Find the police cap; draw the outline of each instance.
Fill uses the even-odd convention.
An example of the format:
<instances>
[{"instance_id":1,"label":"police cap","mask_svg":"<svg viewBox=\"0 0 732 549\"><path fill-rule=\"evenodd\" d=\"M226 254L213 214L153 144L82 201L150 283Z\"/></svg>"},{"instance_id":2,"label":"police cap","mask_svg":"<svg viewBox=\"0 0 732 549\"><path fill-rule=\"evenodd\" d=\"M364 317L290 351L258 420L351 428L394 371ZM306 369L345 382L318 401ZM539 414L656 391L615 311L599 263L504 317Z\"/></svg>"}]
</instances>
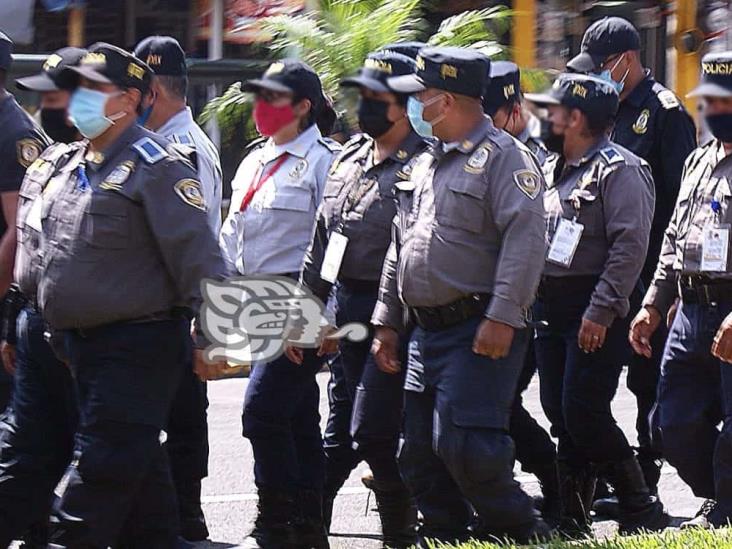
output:
<instances>
[{"instance_id":1,"label":"police cap","mask_svg":"<svg viewBox=\"0 0 732 549\"><path fill-rule=\"evenodd\" d=\"M614 87L607 82L596 77L588 75L569 73L562 73L547 92L540 94L525 94L526 99L539 104L547 104L562 105L571 109L577 109L584 113L590 120L597 120L613 116L617 113L619 105L619 97Z\"/></svg>"},{"instance_id":2,"label":"police cap","mask_svg":"<svg viewBox=\"0 0 732 549\"><path fill-rule=\"evenodd\" d=\"M509 103L517 101L521 99L520 78L520 71L518 66L514 63L506 61L496 61L491 63L489 77L489 81L483 99L483 104L484 110L488 115L493 116L500 108Z\"/></svg>"},{"instance_id":3,"label":"police cap","mask_svg":"<svg viewBox=\"0 0 732 549\"><path fill-rule=\"evenodd\" d=\"M155 75L181 77L187 75L187 70L185 53L180 44L175 38L168 36L151 36L142 40L135 49L134 55L151 67Z\"/></svg>"},{"instance_id":4,"label":"police cap","mask_svg":"<svg viewBox=\"0 0 732 549\"><path fill-rule=\"evenodd\" d=\"M247 91L258 91L262 89L284 93L290 93L297 97L310 99L315 111L320 110L326 101L324 97L320 78L310 66L299 60L290 58L274 62L270 65L261 78L248 80L243 83L243 89Z\"/></svg>"},{"instance_id":5,"label":"police cap","mask_svg":"<svg viewBox=\"0 0 732 549\"><path fill-rule=\"evenodd\" d=\"M400 93L414 93L422 91L428 88L434 88L457 94L478 98L482 97L486 84L490 67L490 60L483 54L476 50L466 48L450 47L429 47L421 50L416 59L416 70L414 74L396 78L391 82L392 89Z\"/></svg>"},{"instance_id":6,"label":"police cap","mask_svg":"<svg viewBox=\"0 0 732 549\"><path fill-rule=\"evenodd\" d=\"M67 67L62 71L57 80L60 87L77 87L80 75L96 83L113 84L122 88L136 88L145 94L149 88L153 72L151 68L132 54L122 49L107 43L99 42L92 45L76 66Z\"/></svg>"},{"instance_id":7,"label":"police cap","mask_svg":"<svg viewBox=\"0 0 732 549\"><path fill-rule=\"evenodd\" d=\"M357 76L346 78L341 81L341 86L348 87L362 86L377 92L393 92L390 83L396 77L413 74L415 70L415 61L407 56L388 51L383 51L369 54Z\"/></svg>"},{"instance_id":8,"label":"police cap","mask_svg":"<svg viewBox=\"0 0 732 549\"><path fill-rule=\"evenodd\" d=\"M40 73L22 78L16 79L16 86L22 90L41 92L55 91L59 89L58 80L64 69L78 64L83 56L88 52L85 49L73 47L66 47L60 49L48 56L43 65Z\"/></svg>"},{"instance_id":9,"label":"police cap","mask_svg":"<svg viewBox=\"0 0 732 549\"><path fill-rule=\"evenodd\" d=\"M389 44L383 47L382 51L392 52L401 54L411 58L411 59L415 60L420 51L428 45L424 42L412 41L406 41L404 42L400 42Z\"/></svg>"},{"instance_id":10,"label":"police cap","mask_svg":"<svg viewBox=\"0 0 732 549\"><path fill-rule=\"evenodd\" d=\"M0 70L8 70L12 63L12 56L13 42L7 35L0 31Z\"/></svg>"},{"instance_id":11,"label":"police cap","mask_svg":"<svg viewBox=\"0 0 732 549\"><path fill-rule=\"evenodd\" d=\"M638 32L630 22L620 17L605 17L590 25L584 34L581 44L581 52L567 63L567 68L577 72L593 72L610 56L628 51L640 49L640 37Z\"/></svg>"},{"instance_id":12,"label":"police cap","mask_svg":"<svg viewBox=\"0 0 732 549\"><path fill-rule=\"evenodd\" d=\"M727 51L718 53L709 53L703 57L701 65L701 80L700 85L687 95L690 97L706 96L715 97L732 97L732 51Z\"/></svg>"}]
</instances>

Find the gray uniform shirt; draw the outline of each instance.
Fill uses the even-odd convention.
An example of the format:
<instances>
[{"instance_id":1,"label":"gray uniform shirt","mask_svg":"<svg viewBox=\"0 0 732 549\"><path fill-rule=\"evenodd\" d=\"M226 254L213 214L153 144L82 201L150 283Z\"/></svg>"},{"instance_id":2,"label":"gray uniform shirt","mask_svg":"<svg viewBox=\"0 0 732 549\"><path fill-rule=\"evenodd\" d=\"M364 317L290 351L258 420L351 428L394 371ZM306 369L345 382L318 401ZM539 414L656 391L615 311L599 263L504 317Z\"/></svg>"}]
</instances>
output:
<instances>
[{"instance_id":1,"label":"gray uniform shirt","mask_svg":"<svg viewBox=\"0 0 732 549\"><path fill-rule=\"evenodd\" d=\"M232 183L232 195L230 209L221 229L220 243L225 259L231 270L243 275L300 273L304 256L312 240L317 210L321 203L328 171L335 154L341 149L338 144L322 137L317 127L313 125L292 141L278 146L271 139L248 154L239 167ZM240 212L242 200L250 186L255 184L274 167L283 154L286 159L256 193L246 209Z\"/></svg>"},{"instance_id":2,"label":"gray uniform shirt","mask_svg":"<svg viewBox=\"0 0 732 549\"><path fill-rule=\"evenodd\" d=\"M349 238L338 278L379 282L384 259L391 241L391 229L396 210L394 183L408 179L411 168L410 162L416 153L423 151L428 144L413 131L392 155L374 165L375 140L364 134L358 135L346 144L342 152L333 163L326 183L323 202L319 212L314 239L306 255L302 279L323 301L327 298L332 285L321 278L320 272L331 232L336 231Z\"/></svg>"},{"instance_id":3,"label":"gray uniform shirt","mask_svg":"<svg viewBox=\"0 0 732 549\"><path fill-rule=\"evenodd\" d=\"M525 327L525 309L533 302L541 271L545 252L544 210L541 198L544 182L534 156L524 146L506 133L495 128L486 116L461 143L435 147L418 158L413 167L409 181L396 185L400 200L392 242L385 262L379 299L372 320L374 324L401 329L404 321L403 304L412 307L431 307L445 305L475 293L492 293L486 317L517 327Z\"/></svg>"},{"instance_id":4,"label":"gray uniform shirt","mask_svg":"<svg viewBox=\"0 0 732 549\"><path fill-rule=\"evenodd\" d=\"M88 328L120 321L144 319L180 307L196 314L201 303L200 284L204 277L221 278L226 274L215 238L207 225L206 206L195 171L189 163L175 154L167 140L138 126L132 126L102 153L86 153L86 143L62 166L41 166L42 173L33 181L42 188L57 184L52 200L44 200L41 215L43 254L39 267L38 301L44 317L56 329Z\"/></svg>"},{"instance_id":5,"label":"gray uniform shirt","mask_svg":"<svg viewBox=\"0 0 732 549\"><path fill-rule=\"evenodd\" d=\"M654 306L664 315L678 295L677 281L680 274L688 275L701 274L701 260L704 227L716 224L732 224L732 156L726 153L721 142L715 139L706 145L693 151L686 160L677 202L665 235L654 279L644 300L644 304ZM732 262L728 245L727 269L723 272L704 272L704 276L715 279L732 279ZM720 212L716 215L712 208L712 200L719 203Z\"/></svg>"},{"instance_id":6,"label":"gray uniform shirt","mask_svg":"<svg viewBox=\"0 0 732 549\"><path fill-rule=\"evenodd\" d=\"M603 138L586 152L579 161L564 166L555 183L545 194L544 201L547 212L548 242L552 241L560 219L576 219L584 228L569 269L547 261L544 271L544 276L557 277L598 275L599 279L584 317L605 326L610 326L614 318L627 316L629 309L629 297L636 284L645 259L654 209L654 188L649 165L629 151Z\"/></svg>"},{"instance_id":7,"label":"gray uniform shirt","mask_svg":"<svg viewBox=\"0 0 732 549\"><path fill-rule=\"evenodd\" d=\"M186 107L173 116L157 130L159 134L175 142L192 148L195 153L195 166L202 190L207 209L208 222L214 234L218 236L221 224L222 176L222 170L218 151L206 134L195 122L190 108Z\"/></svg>"}]
</instances>

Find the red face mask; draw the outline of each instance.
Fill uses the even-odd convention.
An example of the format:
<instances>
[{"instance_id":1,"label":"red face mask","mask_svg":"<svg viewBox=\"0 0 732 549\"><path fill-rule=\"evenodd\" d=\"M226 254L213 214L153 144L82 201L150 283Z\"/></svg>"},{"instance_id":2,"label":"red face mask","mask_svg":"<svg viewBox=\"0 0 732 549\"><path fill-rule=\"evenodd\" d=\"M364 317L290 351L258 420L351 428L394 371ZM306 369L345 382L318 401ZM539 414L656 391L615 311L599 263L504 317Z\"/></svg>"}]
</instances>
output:
<instances>
[{"instance_id":1,"label":"red face mask","mask_svg":"<svg viewBox=\"0 0 732 549\"><path fill-rule=\"evenodd\" d=\"M272 104L260 99L256 101L254 106L253 115L257 130L261 135L269 137L275 134L285 126L289 124L295 119L295 115L292 106L288 104L280 107L273 106Z\"/></svg>"}]
</instances>

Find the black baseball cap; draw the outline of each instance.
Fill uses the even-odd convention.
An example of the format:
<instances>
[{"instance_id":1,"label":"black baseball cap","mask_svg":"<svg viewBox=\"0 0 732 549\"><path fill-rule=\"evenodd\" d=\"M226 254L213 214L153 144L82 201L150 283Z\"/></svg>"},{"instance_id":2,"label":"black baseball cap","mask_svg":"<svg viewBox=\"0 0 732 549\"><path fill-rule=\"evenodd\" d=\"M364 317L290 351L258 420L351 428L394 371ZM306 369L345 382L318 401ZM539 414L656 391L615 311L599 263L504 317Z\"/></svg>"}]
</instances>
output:
<instances>
[{"instance_id":1,"label":"black baseball cap","mask_svg":"<svg viewBox=\"0 0 732 549\"><path fill-rule=\"evenodd\" d=\"M392 52L401 54L411 58L411 59L415 60L420 51L428 45L424 42L412 41L405 41L403 42L392 43L383 47L382 51Z\"/></svg>"},{"instance_id":2,"label":"black baseball cap","mask_svg":"<svg viewBox=\"0 0 732 549\"><path fill-rule=\"evenodd\" d=\"M490 79L483 97L483 104L484 110L488 115L493 116L501 107L510 102L520 100L521 96L520 79L520 71L518 66L514 63L506 61L496 61L491 63L489 77Z\"/></svg>"},{"instance_id":3,"label":"black baseball cap","mask_svg":"<svg viewBox=\"0 0 732 549\"><path fill-rule=\"evenodd\" d=\"M42 67L42 71L37 74L17 79L15 82L17 87L22 90L41 92L55 91L60 89L58 83L61 73L68 67L77 65L87 52L85 49L73 47L66 47L60 49L48 56Z\"/></svg>"},{"instance_id":4,"label":"black baseball cap","mask_svg":"<svg viewBox=\"0 0 732 549\"><path fill-rule=\"evenodd\" d=\"M606 17L597 21L588 27L581 42L581 52L567 63L567 68L577 72L591 72L596 70L609 56L633 50L640 50L640 37L638 32L628 20L618 17Z\"/></svg>"},{"instance_id":5,"label":"black baseball cap","mask_svg":"<svg viewBox=\"0 0 732 549\"><path fill-rule=\"evenodd\" d=\"M321 107L325 102L320 78L310 66L299 60L291 58L273 62L261 77L257 79L248 80L243 83L243 89L247 91L257 91L261 89L284 93L291 93L295 96L309 99L314 106Z\"/></svg>"},{"instance_id":6,"label":"black baseball cap","mask_svg":"<svg viewBox=\"0 0 732 549\"><path fill-rule=\"evenodd\" d=\"M732 51L728 51L717 53L710 53L704 56L701 63L701 84L689 93L687 97L697 97L701 96L718 97L732 97Z\"/></svg>"},{"instance_id":7,"label":"black baseball cap","mask_svg":"<svg viewBox=\"0 0 732 549\"><path fill-rule=\"evenodd\" d=\"M12 64L12 58L13 42L7 35L0 31L0 70L6 70L10 68Z\"/></svg>"},{"instance_id":8,"label":"black baseball cap","mask_svg":"<svg viewBox=\"0 0 732 549\"><path fill-rule=\"evenodd\" d=\"M478 98L482 97L487 82L490 69L490 61L488 57L476 50L456 47L429 47L421 50L416 59L416 70L414 74L394 78L391 82L392 89L399 93L414 93L422 91L428 88L434 88L457 94Z\"/></svg>"},{"instance_id":9,"label":"black baseball cap","mask_svg":"<svg viewBox=\"0 0 732 549\"><path fill-rule=\"evenodd\" d=\"M557 79L549 90L540 94L525 94L526 99L540 105L562 105L571 109L577 108L589 118L594 120L616 115L619 105L619 96L614 87L607 82L594 76L574 73L562 73Z\"/></svg>"},{"instance_id":10,"label":"black baseball cap","mask_svg":"<svg viewBox=\"0 0 732 549\"><path fill-rule=\"evenodd\" d=\"M153 72L150 67L132 54L122 49L107 43L99 42L92 45L76 66L67 67L62 71L58 80L61 87L77 87L80 75L92 81L100 83L113 84L123 88L136 88L145 94L149 88Z\"/></svg>"},{"instance_id":11,"label":"black baseball cap","mask_svg":"<svg viewBox=\"0 0 732 549\"><path fill-rule=\"evenodd\" d=\"M134 55L148 65L154 71L155 75L181 77L187 75L187 69L185 53L180 44L175 38L168 36L151 36L142 40L137 46L134 51Z\"/></svg>"},{"instance_id":12,"label":"black baseball cap","mask_svg":"<svg viewBox=\"0 0 732 549\"><path fill-rule=\"evenodd\" d=\"M390 83L394 78L414 73L416 65L414 60L404 55L387 51L369 54L357 76L346 78L341 81L341 86L348 87L362 86L377 92L393 92Z\"/></svg>"}]
</instances>

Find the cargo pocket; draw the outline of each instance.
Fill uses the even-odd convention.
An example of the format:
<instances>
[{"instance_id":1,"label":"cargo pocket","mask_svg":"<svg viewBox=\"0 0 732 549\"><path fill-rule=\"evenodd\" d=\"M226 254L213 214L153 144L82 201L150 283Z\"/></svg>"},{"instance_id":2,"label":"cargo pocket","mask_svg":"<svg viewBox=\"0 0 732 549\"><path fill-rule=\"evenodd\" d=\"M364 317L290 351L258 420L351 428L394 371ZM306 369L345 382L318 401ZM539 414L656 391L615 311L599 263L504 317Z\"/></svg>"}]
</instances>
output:
<instances>
[{"instance_id":1,"label":"cargo pocket","mask_svg":"<svg viewBox=\"0 0 732 549\"><path fill-rule=\"evenodd\" d=\"M123 250L130 247L130 230L126 199L116 194L108 193L109 194L92 196L83 217L80 233L89 248L105 250Z\"/></svg>"},{"instance_id":2,"label":"cargo pocket","mask_svg":"<svg viewBox=\"0 0 732 549\"><path fill-rule=\"evenodd\" d=\"M484 224L485 212L484 201L487 191L487 186L481 177L462 177L448 182L445 190L441 192L435 206L435 216L438 222L442 225L476 233L482 232Z\"/></svg>"}]
</instances>

